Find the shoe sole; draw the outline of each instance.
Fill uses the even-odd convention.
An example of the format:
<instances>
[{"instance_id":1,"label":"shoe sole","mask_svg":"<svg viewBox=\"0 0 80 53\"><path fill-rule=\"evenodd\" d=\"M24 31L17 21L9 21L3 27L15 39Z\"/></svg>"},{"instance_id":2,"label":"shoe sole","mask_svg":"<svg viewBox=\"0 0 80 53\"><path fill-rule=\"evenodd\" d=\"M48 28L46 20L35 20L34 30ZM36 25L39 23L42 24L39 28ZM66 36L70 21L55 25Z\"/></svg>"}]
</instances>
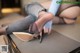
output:
<instances>
[{"instance_id":1,"label":"shoe sole","mask_svg":"<svg viewBox=\"0 0 80 53\"><path fill-rule=\"evenodd\" d=\"M16 37L22 41L31 41L29 40L33 39L33 35L29 33L23 32L13 32L13 33Z\"/></svg>"}]
</instances>

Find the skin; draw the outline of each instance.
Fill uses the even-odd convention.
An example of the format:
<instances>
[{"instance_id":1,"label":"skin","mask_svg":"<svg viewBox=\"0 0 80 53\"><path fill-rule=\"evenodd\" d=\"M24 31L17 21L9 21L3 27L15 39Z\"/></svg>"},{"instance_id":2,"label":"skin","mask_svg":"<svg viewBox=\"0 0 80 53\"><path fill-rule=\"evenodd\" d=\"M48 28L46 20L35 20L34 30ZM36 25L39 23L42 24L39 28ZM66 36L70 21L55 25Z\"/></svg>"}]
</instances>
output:
<instances>
[{"instance_id":1,"label":"skin","mask_svg":"<svg viewBox=\"0 0 80 53\"><path fill-rule=\"evenodd\" d=\"M66 18L75 18L75 17L78 17L80 15L80 7L77 6L71 7L70 6L75 5L75 4L63 4L60 6L60 9L59 9L59 17L63 17L66 23L69 24L75 23L76 20L70 20L70 19L66 19ZM68 1L76 2L76 0L67 0ZM68 8L69 6L70 8ZM64 10L65 8L66 10ZM65 1L65 0L62 0ZM67 8L67 9L66 9ZM61 12L61 13L60 12ZM66 18L65 18L66 17Z\"/></svg>"},{"instance_id":2,"label":"skin","mask_svg":"<svg viewBox=\"0 0 80 53\"><path fill-rule=\"evenodd\" d=\"M75 23L76 20L70 20L70 19L66 19L66 18L75 18L75 17L78 17L80 15L80 7L77 6L74 6L74 7L70 7L71 6L75 5L75 4L63 4L60 7L58 11L58 14L59 16L53 16L52 22L53 21L53 24L59 24L60 23L62 24L63 23L63 20L60 20L61 17L63 17L63 18L66 24L72 24ZM46 29L44 28L45 33L50 33L51 31L50 29ZM72 2L75 2L76 0L66 0L71 2L72 1ZM69 9L68 7L70 7ZM66 9L67 7L68 9ZM65 11L64 9L66 9ZM64 1L64 0L63 0ZM64 10L64 11L63 10ZM49 14L49 13L48 13ZM51 15L52 16L52 15Z\"/></svg>"},{"instance_id":3,"label":"skin","mask_svg":"<svg viewBox=\"0 0 80 53\"><path fill-rule=\"evenodd\" d=\"M80 15L80 7L76 6L67 9L61 13L61 14L58 16L63 17L65 21L67 24L75 23L76 20L70 20L70 19L66 19L66 18L75 18L75 17L78 17ZM65 17L66 17L66 18Z\"/></svg>"},{"instance_id":4,"label":"skin","mask_svg":"<svg viewBox=\"0 0 80 53\"><path fill-rule=\"evenodd\" d=\"M52 18L53 20L54 15L50 14L52 13L48 13L44 12L46 13L42 15L44 16L42 16L34 23L36 23L39 30L40 32L41 30L46 23L47 22L51 20Z\"/></svg>"}]
</instances>

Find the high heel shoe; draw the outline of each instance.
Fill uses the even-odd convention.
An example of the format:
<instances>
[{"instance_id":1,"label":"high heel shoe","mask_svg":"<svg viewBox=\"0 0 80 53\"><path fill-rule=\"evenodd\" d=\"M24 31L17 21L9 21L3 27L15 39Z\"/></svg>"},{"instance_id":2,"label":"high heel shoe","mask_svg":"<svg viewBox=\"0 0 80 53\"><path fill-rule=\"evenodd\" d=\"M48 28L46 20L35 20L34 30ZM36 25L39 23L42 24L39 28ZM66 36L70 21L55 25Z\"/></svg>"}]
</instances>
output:
<instances>
[{"instance_id":1,"label":"high heel shoe","mask_svg":"<svg viewBox=\"0 0 80 53\"><path fill-rule=\"evenodd\" d=\"M29 32L28 33L26 32L13 32L13 33L16 37L22 41L31 41L35 39L40 39L40 44L42 41L42 33L44 32L39 32L36 24L32 24L29 28Z\"/></svg>"},{"instance_id":2,"label":"high heel shoe","mask_svg":"<svg viewBox=\"0 0 80 53\"><path fill-rule=\"evenodd\" d=\"M30 32L33 34L34 38L35 38L40 40L40 44L41 43L43 39L44 32L43 28L40 32L36 24L34 22L34 24L30 26L29 31Z\"/></svg>"},{"instance_id":3,"label":"high heel shoe","mask_svg":"<svg viewBox=\"0 0 80 53\"><path fill-rule=\"evenodd\" d=\"M33 39L33 34L28 33L24 32L13 32L13 33L16 37L22 41L29 41Z\"/></svg>"}]
</instances>

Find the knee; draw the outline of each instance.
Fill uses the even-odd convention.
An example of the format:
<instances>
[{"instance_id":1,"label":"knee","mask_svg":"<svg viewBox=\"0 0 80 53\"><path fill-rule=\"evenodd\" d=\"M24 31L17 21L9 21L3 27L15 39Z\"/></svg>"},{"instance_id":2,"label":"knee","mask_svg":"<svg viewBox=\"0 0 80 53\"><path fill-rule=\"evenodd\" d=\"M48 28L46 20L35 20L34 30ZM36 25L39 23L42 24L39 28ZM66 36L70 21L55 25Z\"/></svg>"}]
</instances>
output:
<instances>
[{"instance_id":1,"label":"knee","mask_svg":"<svg viewBox=\"0 0 80 53\"><path fill-rule=\"evenodd\" d=\"M72 7L67 9L60 13L62 14L58 15L61 17L74 18L80 15L80 7L76 6L74 7Z\"/></svg>"},{"instance_id":2,"label":"knee","mask_svg":"<svg viewBox=\"0 0 80 53\"><path fill-rule=\"evenodd\" d=\"M80 7L76 6L73 7L69 8L65 10L62 12L60 12L62 13L58 16L63 17L64 20L66 24L72 24L76 22L76 20L65 19L68 18L74 18L79 16L80 14Z\"/></svg>"}]
</instances>

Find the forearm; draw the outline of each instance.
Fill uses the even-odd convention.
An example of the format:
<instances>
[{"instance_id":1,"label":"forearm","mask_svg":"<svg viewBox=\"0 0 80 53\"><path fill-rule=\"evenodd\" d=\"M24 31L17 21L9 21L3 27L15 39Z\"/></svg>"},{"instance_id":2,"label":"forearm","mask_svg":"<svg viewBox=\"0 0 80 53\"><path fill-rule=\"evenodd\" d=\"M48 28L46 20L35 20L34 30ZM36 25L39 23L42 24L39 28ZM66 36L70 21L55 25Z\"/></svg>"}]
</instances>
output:
<instances>
[{"instance_id":1,"label":"forearm","mask_svg":"<svg viewBox=\"0 0 80 53\"><path fill-rule=\"evenodd\" d=\"M49 8L48 12L53 13L51 14L55 16L59 8L60 4L57 3L57 1L63 1L61 0L52 0L50 8ZM46 28L51 29L52 25L52 21L50 21L46 23L45 26Z\"/></svg>"}]
</instances>

